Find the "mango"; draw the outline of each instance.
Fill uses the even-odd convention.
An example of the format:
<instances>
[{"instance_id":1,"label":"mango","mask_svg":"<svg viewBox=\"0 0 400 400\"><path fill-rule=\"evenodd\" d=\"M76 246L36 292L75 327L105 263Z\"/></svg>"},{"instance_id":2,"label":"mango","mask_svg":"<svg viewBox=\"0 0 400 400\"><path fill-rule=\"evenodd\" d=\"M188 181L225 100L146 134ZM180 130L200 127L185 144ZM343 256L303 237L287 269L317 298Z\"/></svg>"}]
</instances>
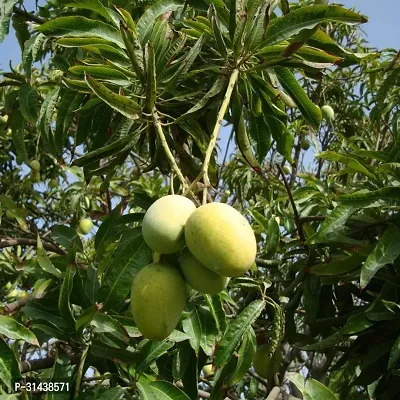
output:
<instances>
[{"instance_id":1,"label":"mango","mask_svg":"<svg viewBox=\"0 0 400 400\"><path fill-rule=\"evenodd\" d=\"M220 292L225 289L230 279L228 278L217 274L206 267L192 255L187 247L182 250L180 257L180 266L187 282L193 289L205 294L215 294Z\"/></svg>"},{"instance_id":2,"label":"mango","mask_svg":"<svg viewBox=\"0 0 400 400\"><path fill-rule=\"evenodd\" d=\"M37 160L32 160L30 164L31 168L35 171L40 172L41 166L39 161Z\"/></svg>"},{"instance_id":3,"label":"mango","mask_svg":"<svg viewBox=\"0 0 400 400\"><path fill-rule=\"evenodd\" d=\"M143 220L142 229L144 239L147 244L152 250L161 254L170 254L181 251L185 245L184 234L184 228L187 220L191 214L195 211L196 207L192 201L185 197L177 195L169 195L159 199L150 206L145 215Z\"/></svg>"},{"instance_id":4,"label":"mango","mask_svg":"<svg viewBox=\"0 0 400 400\"><path fill-rule=\"evenodd\" d=\"M7 114L3 115L5 116L0 116L0 125L3 125L7 123L8 122L8 118L9 118Z\"/></svg>"},{"instance_id":5,"label":"mango","mask_svg":"<svg viewBox=\"0 0 400 400\"><path fill-rule=\"evenodd\" d=\"M284 167L283 165L283 169L282 167L284 173L286 174L290 174L292 173L292 169L289 165L285 165Z\"/></svg>"},{"instance_id":6,"label":"mango","mask_svg":"<svg viewBox=\"0 0 400 400\"><path fill-rule=\"evenodd\" d=\"M306 139L302 139L301 144L301 148L304 150L308 150L310 147L310 142Z\"/></svg>"},{"instance_id":7,"label":"mango","mask_svg":"<svg viewBox=\"0 0 400 400\"><path fill-rule=\"evenodd\" d=\"M257 250L256 238L249 223L239 212L229 205L222 203L210 203L199 207L192 213L187 221L185 229L185 237L187 246L194 257L208 268L218 274L227 277L235 277L243 275L251 266L254 262Z\"/></svg>"},{"instance_id":8,"label":"mango","mask_svg":"<svg viewBox=\"0 0 400 400\"><path fill-rule=\"evenodd\" d=\"M321 110L324 117L327 121L333 121L335 117L335 113L332 107L328 105L323 105L325 106L321 107Z\"/></svg>"},{"instance_id":9,"label":"mango","mask_svg":"<svg viewBox=\"0 0 400 400\"><path fill-rule=\"evenodd\" d=\"M212 364L208 364L203 367L203 372L205 377L208 377L214 374L214 369Z\"/></svg>"},{"instance_id":10,"label":"mango","mask_svg":"<svg viewBox=\"0 0 400 400\"><path fill-rule=\"evenodd\" d=\"M13 212L7 209L6 212L6 217L9 219L14 219L15 217L14 213L11 213Z\"/></svg>"},{"instance_id":11,"label":"mango","mask_svg":"<svg viewBox=\"0 0 400 400\"><path fill-rule=\"evenodd\" d=\"M282 356L281 352L278 348L270 359L270 344L264 344L257 347L256 351L253 358L253 366L257 374L262 377L266 379L271 379L279 370L280 365L282 360Z\"/></svg>"},{"instance_id":12,"label":"mango","mask_svg":"<svg viewBox=\"0 0 400 400\"><path fill-rule=\"evenodd\" d=\"M79 228L80 232L84 235L88 234L93 227L93 223L90 219L84 218L86 219L82 219L79 224Z\"/></svg>"},{"instance_id":13,"label":"mango","mask_svg":"<svg viewBox=\"0 0 400 400\"><path fill-rule=\"evenodd\" d=\"M179 321L186 304L186 284L178 268L166 263L152 263L141 270L136 276L132 284L131 299L131 314L138 328L144 337L151 340L160 341L168 337L176 327Z\"/></svg>"}]
</instances>

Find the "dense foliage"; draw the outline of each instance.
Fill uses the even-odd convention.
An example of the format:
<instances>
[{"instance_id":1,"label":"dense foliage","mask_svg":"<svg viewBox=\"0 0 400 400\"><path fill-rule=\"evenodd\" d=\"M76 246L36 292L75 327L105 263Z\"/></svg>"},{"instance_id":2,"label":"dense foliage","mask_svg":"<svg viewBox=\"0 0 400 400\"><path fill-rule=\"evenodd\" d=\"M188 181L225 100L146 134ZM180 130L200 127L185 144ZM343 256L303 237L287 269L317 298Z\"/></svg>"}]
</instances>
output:
<instances>
[{"instance_id":1,"label":"dense foliage","mask_svg":"<svg viewBox=\"0 0 400 400\"><path fill-rule=\"evenodd\" d=\"M21 0L0 1L0 42L8 35L11 24L21 49L21 63L1 72L0 105L0 400L17 398L80 399L269 399L294 397L333 399L398 399L400 395L400 184L399 107L400 65L395 51L370 49L357 26L368 18L337 5L314 5L311 1L207 0L143 2L124 0L49 0L30 13ZM259 242L256 263L244 276L230 279L227 289L218 294L204 295L192 289L177 329L163 342L144 339L131 316L129 304L133 278L155 257L142 237L141 222L149 206L168 193L184 194L198 205L213 201L229 203L249 220ZM63 392L16 390L14 383L68 383ZM265 380L252 367L261 359L271 359ZM320 111L325 104L334 108L334 118Z\"/></svg>"}]
</instances>

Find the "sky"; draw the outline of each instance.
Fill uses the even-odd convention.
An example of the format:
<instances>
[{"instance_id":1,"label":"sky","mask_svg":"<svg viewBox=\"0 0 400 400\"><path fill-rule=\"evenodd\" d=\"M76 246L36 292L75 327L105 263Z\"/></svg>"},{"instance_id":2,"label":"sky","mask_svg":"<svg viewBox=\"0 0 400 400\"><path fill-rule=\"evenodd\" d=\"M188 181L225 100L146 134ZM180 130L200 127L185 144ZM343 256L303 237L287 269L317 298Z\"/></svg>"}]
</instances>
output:
<instances>
[{"instance_id":1,"label":"sky","mask_svg":"<svg viewBox=\"0 0 400 400\"><path fill-rule=\"evenodd\" d=\"M375 0L342 0L335 2L349 8L355 7L355 10L368 17L369 21L363 25L363 29L371 46L379 49L388 48L400 49L400 25L398 19L400 12L400 0L381 0L378 2ZM19 63L21 59L20 50L11 27L10 34L0 46L0 70L8 70L8 65L10 58L14 63ZM220 135L220 147L224 150L226 146L230 132L230 128L222 128ZM28 11L34 10L35 4L35 0L25 0L24 5ZM223 155L219 154L219 161L221 161ZM38 4L43 4L45 0L41 0Z\"/></svg>"}]
</instances>

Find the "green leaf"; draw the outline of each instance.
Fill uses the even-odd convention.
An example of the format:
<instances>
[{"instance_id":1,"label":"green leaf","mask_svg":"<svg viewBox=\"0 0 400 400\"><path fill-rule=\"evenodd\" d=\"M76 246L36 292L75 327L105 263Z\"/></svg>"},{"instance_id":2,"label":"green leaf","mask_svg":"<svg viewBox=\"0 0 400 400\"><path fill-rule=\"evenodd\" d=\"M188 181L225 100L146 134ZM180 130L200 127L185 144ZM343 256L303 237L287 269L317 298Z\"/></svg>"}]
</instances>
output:
<instances>
[{"instance_id":1,"label":"green leaf","mask_svg":"<svg viewBox=\"0 0 400 400\"><path fill-rule=\"evenodd\" d=\"M271 217L268 222L267 239L266 249L267 255L271 256L275 254L278 248L280 240L280 232L278 223L276 222L275 217Z\"/></svg>"},{"instance_id":2,"label":"green leaf","mask_svg":"<svg viewBox=\"0 0 400 400\"><path fill-rule=\"evenodd\" d=\"M263 45L271 45L288 39L297 34L304 29L311 29L323 22L335 21L342 22L349 25L355 25L367 22L367 18L356 13L339 6L305 6L292 11L288 14L280 18L277 18L271 21L267 29Z\"/></svg>"},{"instance_id":3,"label":"green leaf","mask_svg":"<svg viewBox=\"0 0 400 400\"><path fill-rule=\"evenodd\" d=\"M101 395L101 396L96 399L98 400L119 400L124 397L123 396L126 391L126 388L118 387L114 387L104 391Z\"/></svg>"},{"instance_id":4,"label":"green leaf","mask_svg":"<svg viewBox=\"0 0 400 400\"><path fill-rule=\"evenodd\" d=\"M256 145L256 149L257 159L261 165L264 160L269 150L270 150L271 142L271 130L269 125L266 120L265 116L262 114L257 117L252 114L254 113L249 113L249 131L250 135L253 139Z\"/></svg>"},{"instance_id":5,"label":"green leaf","mask_svg":"<svg viewBox=\"0 0 400 400\"><path fill-rule=\"evenodd\" d=\"M58 243L67 249L75 248L83 253L83 245L79 235L76 230L64 225L53 225L51 228L52 234L52 238Z\"/></svg>"},{"instance_id":6,"label":"green leaf","mask_svg":"<svg viewBox=\"0 0 400 400\"><path fill-rule=\"evenodd\" d=\"M334 393L320 382L312 378L305 379L303 375L296 373L290 372L292 373L288 373L288 378L297 388L302 394L304 400L339 400Z\"/></svg>"},{"instance_id":7,"label":"green leaf","mask_svg":"<svg viewBox=\"0 0 400 400\"><path fill-rule=\"evenodd\" d=\"M28 230L27 224L26 222L22 211L15 203L10 197L4 195L0 195L0 202L8 209L12 212L16 219L19 225L23 230L27 232Z\"/></svg>"},{"instance_id":8,"label":"green leaf","mask_svg":"<svg viewBox=\"0 0 400 400\"><path fill-rule=\"evenodd\" d=\"M265 301L257 300L250 304L237 316L235 320L231 321L225 334L220 342L217 350L215 354L215 366L223 366L232 356L244 333L250 328L252 324L264 309L266 304Z\"/></svg>"},{"instance_id":9,"label":"green leaf","mask_svg":"<svg viewBox=\"0 0 400 400\"><path fill-rule=\"evenodd\" d=\"M94 20L79 16L68 16L64 17L59 17L51 20L37 27L40 32L48 36L61 37L76 37L80 38L85 37L98 37L116 44L120 47L124 49L124 43L118 30L110 25L100 21Z\"/></svg>"},{"instance_id":10,"label":"green leaf","mask_svg":"<svg viewBox=\"0 0 400 400\"><path fill-rule=\"evenodd\" d=\"M325 151L327 152L322 152L316 155L316 157L338 162L343 164L347 166L351 171L358 172L362 174L367 176L372 179L375 179L376 175L371 171L369 171L367 167L363 166L358 160L348 155L343 155L330 151Z\"/></svg>"},{"instance_id":11,"label":"green leaf","mask_svg":"<svg viewBox=\"0 0 400 400\"><path fill-rule=\"evenodd\" d=\"M14 383L22 378L20 371L18 362L15 357L14 353L0 336L0 379L10 390L14 390Z\"/></svg>"},{"instance_id":12,"label":"green leaf","mask_svg":"<svg viewBox=\"0 0 400 400\"><path fill-rule=\"evenodd\" d=\"M394 369L396 366L400 357L400 336L399 336L394 343L391 349L388 364L388 369Z\"/></svg>"},{"instance_id":13,"label":"green leaf","mask_svg":"<svg viewBox=\"0 0 400 400\"><path fill-rule=\"evenodd\" d=\"M152 252L145 242L140 232L132 231L132 236L127 240L118 246L116 252L117 256L113 259L113 263L111 267L107 269L103 278L102 283L106 293L104 301L104 310L115 307L121 304L130 292L131 288L131 283L138 272L145 266L151 263Z\"/></svg>"},{"instance_id":14,"label":"green leaf","mask_svg":"<svg viewBox=\"0 0 400 400\"><path fill-rule=\"evenodd\" d=\"M228 386L233 386L239 382L245 375L251 366L253 361L253 359L257 346L255 333L252 327L244 334L243 340L238 352L237 363L236 367L233 373L229 376L228 381Z\"/></svg>"},{"instance_id":15,"label":"green leaf","mask_svg":"<svg viewBox=\"0 0 400 400\"><path fill-rule=\"evenodd\" d=\"M70 301L70 296L73 286L73 279L76 271L74 265L68 265L63 279L60 291L58 303L59 311L61 316L66 323L71 327L75 328L75 320L73 316Z\"/></svg>"},{"instance_id":16,"label":"green leaf","mask_svg":"<svg viewBox=\"0 0 400 400\"><path fill-rule=\"evenodd\" d=\"M23 340L35 346L39 346L38 340L32 332L24 326L19 323L11 317L3 316L0 315L0 333L10 339Z\"/></svg>"},{"instance_id":17,"label":"green leaf","mask_svg":"<svg viewBox=\"0 0 400 400\"><path fill-rule=\"evenodd\" d=\"M348 273L361 266L361 265L365 258L357 254L354 254L349 257L334 259L330 263L316 265L312 267L310 272L313 274L323 276L333 276L340 275Z\"/></svg>"},{"instance_id":18,"label":"green leaf","mask_svg":"<svg viewBox=\"0 0 400 400\"><path fill-rule=\"evenodd\" d=\"M141 109L138 103L124 96L115 93L99 82L87 75L85 75L85 79L89 86L95 94L111 107L118 111L125 116L133 120L138 119L141 113Z\"/></svg>"},{"instance_id":19,"label":"green leaf","mask_svg":"<svg viewBox=\"0 0 400 400\"><path fill-rule=\"evenodd\" d=\"M39 235L37 237L37 256L38 262L42 269L48 273L53 275L57 277L57 278L61 278L61 274L60 270L55 267L54 266L49 258L46 253Z\"/></svg>"},{"instance_id":20,"label":"green leaf","mask_svg":"<svg viewBox=\"0 0 400 400\"><path fill-rule=\"evenodd\" d=\"M18 163L23 162L29 165L29 159L26 148L25 143L25 121L22 114L19 110L13 110L10 116L10 127L12 130L12 140L16 150L17 157Z\"/></svg>"},{"instance_id":21,"label":"green leaf","mask_svg":"<svg viewBox=\"0 0 400 400\"><path fill-rule=\"evenodd\" d=\"M110 66L98 65L75 65L77 66L70 67L69 70L72 74L82 77L86 74L85 73L97 79L105 80L106 81L113 82L117 84L129 84L128 78L127 74L122 73L121 71L114 68Z\"/></svg>"},{"instance_id":22,"label":"green leaf","mask_svg":"<svg viewBox=\"0 0 400 400\"><path fill-rule=\"evenodd\" d=\"M69 7L85 9L93 11L97 13L103 17L110 22L114 21L107 9L99 0L73 0L68 4L66 4L66 7Z\"/></svg>"},{"instance_id":23,"label":"green leaf","mask_svg":"<svg viewBox=\"0 0 400 400\"><path fill-rule=\"evenodd\" d=\"M350 216L357 211L352 207L344 206L337 206L329 215L321 225L316 233L309 238L306 243L309 244L323 243L330 240L340 233L342 233L345 226L345 222L349 219Z\"/></svg>"},{"instance_id":24,"label":"green leaf","mask_svg":"<svg viewBox=\"0 0 400 400\"><path fill-rule=\"evenodd\" d=\"M3 0L1 4L0 13L0 42L1 44L7 35L8 35L9 31L9 27L11 16L12 15L14 6L17 2L17 0Z\"/></svg>"},{"instance_id":25,"label":"green leaf","mask_svg":"<svg viewBox=\"0 0 400 400\"><path fill-rule=\"evenodd\" d=\"M22 309L23 312L27 317L37 319L42 319L48 321L61 328L67 328L68 326L66 322L58 315L55 314L55 310L51 310L44 307L36 303L31 302L24 306Z\"/></svg>"},{"instance_id":26,"label":"green leaf","mask_svg":"<svg viewBox=\"0 0 400 400\"><path fill-rule=\"evenodd\" d=\"M156 89L157 82L156 81L156 73L155 56L153 48L149 41L147 42L145 48L146 70L147 74L146 91L146 100L148 112L152 112L155 105L157 96Z\"/></svg>"},{"instance_id":27,"label":"green leaf","mask_svg":"<svg viewBox=\"0 0 400 400\"><path fill-rule=\"evenodd\" d=\"M190 400L190 398L182 391L172 384L166 381L157 381L150 383L146 384L137 382L137 386L142 400Z\"/></svg>"},{"instance_id":28,"label":"green leaf","mask_svg":"<svg viewBox=\"0 0 400 400\"><path fill-rule=\"evenodd\" d=\"M218 334L218 331L215 320L212 315L210 311L202 307L198 307L198 313L200 318L201 328L201 333L200 346L203 350L206 355L210 356L214 353L215 347L216 338Z\"/></svg>"},{"instance_id":29,"label":"green leaf","mask_svg":"<svg viewBox=\"0 0 400 400\"><path fill-rule=\"evenodd\" d=\"M307 123L315 130L318 130L322 119L322 114L320 108L313 103L308 97L306 93L302 87L298 82L294 75L288 68L284 67L274 67L274 70L278 77L279 81L284 89L295 102Z\"/></svg>"},{"instance_id":30,"label":"green leaf","mask_svg":"<svg viewBox=\"0 0 400 400\"><path fill-rule=\"evenodd\" d=\"M141 349L136 360L136 365L135 369L138 374L142 374L151 363L164 354L171 348L174 346L174 342L166 341L148 341Z\"/></svg>"},{"instance_id":31,"label":"green leaf","mask_svg":"<svg viewBox=\"0 0 400 400\"><path fill-rule=\"evenodd\" d=\"M90 351L93 355L102 359L112 360L113 362L118 363L131 364L134 359L134 353L128 350L120 349L113 346L113 347L107 345L101 341L94 338L90 347Z\"/></svg>"},{"instance_id":32,"label":"green leaf","mask_svg":"<svg viewBox=\"0 0 400 400\"><path fill-rule=\"evenodd\" d=\"M222 334L225 332L227 325L225 312L222 305L222 301L220 296L219 294L211 295L205 294L204 296L211 312L214 317L219 333Z\"/></svg>"},{"instance_id":33,"label":"green leaf","mask_svg":"<svg viewBox=\"0 0 400 400\"><path fill-rule=\"evenodd\" d=\"M29 85L24 85L20 88L19 95L19 100L20 110L24 118L30 123L35 124L37 120L37 113L38 95L36 89Z\"/></svg>"},{"instance_id":34,"label":"green leaf","mask_svg":"<svg viewBox=\"0 0 400 400\"><path fill-rule=\"evenodd\" d=\"M102 313L97 312L99 313L95 313L91 321L91 324L94 328L94 332L104 333L108 333L116 337L121 340L128 342L130 338L128 333L124 327L116 320L110 316ZM78 320L76 324L78 326Z\"/></svg>"},{"instance_id":35,"label":"green leaf","mask_svg":"<svg viewBox=\"0 0 400 400\"><path fill-rule=\"evenodd\" d=\"M190 313L188 317L182 321L183 330L190 337L189 341L196 354L198 354L201 342L202 334L202 330L200 318L199 313L196 307L190 304L188 306Z\"/></svg>"},{"instance_id":36,"label":"green leaf","mask_svg":"<svg viewBox=\"0 0 400 400\"><path fill-rule=\"evenodd\" d=\"M146 10L142 15L136 25L136 30L141 42L142 46L147 42L148 38L156 20L161 16L169 12L180 10L183 6L183 4L175 2L171 0L162 0L153 4L149 7Z\"/></svg>"},{"instance_id":37,"label":"green leaf","mask_svg":"<svg viewBox=\"0 0 400 400\"><path fill-rule=\"evenodd\" d=\"M360 284L362 289L366 287L375 274L383 267L387 264L389 264L396 260L400 254L400 248L399 244L400 240L400 229L393 225L391 225L379 240L373 252L370 254L362 267L361 271Z\"/></svg>"},{"instance_id":38,"label":"green leaf","mask_svg":"<svg viewBox=\"0 0 400 400\"><path fill-rule=\"evenodd\" d=\"M338 202L346 206L351 207L363 208L372 207L378 207L392 205L396 205L400 204L400 187L385 187L374 191L370 191L366 189L363 189L351 194L344 195L338 196Z\"/></svg>"}]
</instances>

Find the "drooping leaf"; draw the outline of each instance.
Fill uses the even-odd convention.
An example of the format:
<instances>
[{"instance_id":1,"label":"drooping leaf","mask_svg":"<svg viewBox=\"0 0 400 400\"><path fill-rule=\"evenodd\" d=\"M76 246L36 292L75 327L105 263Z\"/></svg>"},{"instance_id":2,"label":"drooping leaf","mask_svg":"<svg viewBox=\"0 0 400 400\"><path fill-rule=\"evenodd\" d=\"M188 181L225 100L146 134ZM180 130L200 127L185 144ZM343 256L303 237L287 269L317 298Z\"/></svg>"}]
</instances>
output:
<instances>
[{"instance_id":1,"label":"drooping leaf","mask_svg":"<svg viewBox=\"0 0 400 400\"><path fill-rule=\"evenodd\" d=\"M391 225L379 240L373 252L368 257L362 267L361 271L360 284L362 288L365 288L376 273L387 264L389 264L396 260L400 254L400 249L399 245L400 239L400 230L395 225Z\"/></svg>"},{"instance_id":2,"label":"drooping leaf","mask_svg":"<svg viewBox=\"0 0 400 400\"><path fill-rule=\"evenodd\" d=\"M207 302L209 308L216 322L217 327L220 334L223 334L225 331L227 326L225 312L222 305L222 300L219 294L214 295L210 295L206 294L204 296Z\"/></svg>"},{"instance_id":3,"label":"drooping leaf","mask_svg":"<svg viewBox=\"0 0 400 400\"><path fill-rule=\"evenodd\" d=\"M145 371L148 366L159 357L166 353L168 350L174 346L174 343L169 341L149 341L141 348L136 361L136 365L135 369L138 374L140 374Z\"/></svg>"},{"instance_id":4,"label":"drooping leaf","mask_svg":"<svg viewBox=\"0 0 400 400\"><path fill-rule=\"evenodd\" d=\"M190 313L188 317L182 321L183 331L190 337L189 341L194 351L198 354L200 348L202 333L202 328L199 314L197 309L195 306L189 305Z\"/></svg>"},{"instance_id":5,"label":"drooping leaf","mask_svg":"<svg viewBox=\"0 0 400 400\"><path fill-rule=\"evenodd\" d=\"M137 385L140 394L140 398L143 400L190 400L190 398L182 391L172 384L166 381L157 381L150 383L142 384L138 382Z\"/></svg>"},{"instance_id":6,"label":"drooping leaf","mask_svg":"<svg viewBox=\"0 0 400 400\"><path fill-rule=\"evenodd\" d=\"M0 379L10 390L14 390L14 383L22 378L20 372L19 366L14 353L0 336Z\"/></svg>"},{"instance_id":7,"label":"drooping leaf","mask_svg":"<svg viewBox=\"0 0 400 400\"><path fill-rule=\"evenodd\" d=\"M215 366L223 366L232 356L244 333L249 329L251 325L264 309L266 303L260 300L256 300L247 306L228 326L227 330L222 339L215 354Z\"/></svg>"},{"instance_id":8,"label":"drooping leaf","mask_svg":"<svg viewBox=\"0 0 400 400\"><path fill-rule=\"evenodd\" d=\"M125 328L116 320L110 316L103 313L98 312L93 315L90 323L94 328L94 332L104 333L108 333L123 341L129 342L129 335Z\"/></svg>"},{"instance_id":9,"label":"drooping leaf","mask_svg":"<svg viewBox=\"0 0 400 400\"><path fill-rule=\"evenodd\" d=\"M312 378L305 379L300 373L294 373L292 372L288 374L288 379L299 389L303 396L303 399L308 400L339 400L336 396L329 388L325 386L320 382Z\"/></svg>"},{"instance_id":10,"label":"drooping leaf","mask_svg":"<svg viewBox=\"0 0 400 400\"><path fill-rule=\"evenodd\" d=\"M37 111L38 97L36 89L29 85L24 85L20 88L19 95L19 100L20 110L24 118L30 123L35 124L37 120Z\"/></svg>"},{"instance_id":11,"label":"drooping leaf","mask_svg":"<svg viewBox=\"0 0 400 400\"><path fill-rule=\"evenodd\" d=\"M37 256L38 262L42 269L48 273L53 275L57 277L57 278L61 278L61 274L60 270L55 267L47 255L39 235L37 237Z\"/></svg>"},{"instance_id":12,"label":"drooping leaf","mask_svg":"<svg viewBox=\"0 0 400 400\"><path fill-rule=\"evenodd\" d=\"M73 316L70 301L70 297L73 286L73 280L76 270L74 265L68 265L62 283L60 291L58 303L59 311L61 316L67 324L75 329L75 320Z\"/></svg>"},{"instance_id":13,"label":"drooping leaf","mask_svg":"<svg viewBox=\"0 0 400 400\"><path fill-rule=\"evenodd\" d=\"M22 325L13 318L6 316L0 316L0 334L1 334L10 339L23 340L37 347L39 344L34 334L28 329Z\"/></svg>"},{"instance_id":14,"label":"drooping leaf","mask_svg":"<svg viewBox=\"0 0 400 400\"><path fill-rule=\"evenodd\" d=\"M8 35L9 31L9 27L10 21L14 6L17 2L17 0L4 0L1 5L0 20L0 43L3 42L4 38Z\"/></svg>"}]
</instances>

